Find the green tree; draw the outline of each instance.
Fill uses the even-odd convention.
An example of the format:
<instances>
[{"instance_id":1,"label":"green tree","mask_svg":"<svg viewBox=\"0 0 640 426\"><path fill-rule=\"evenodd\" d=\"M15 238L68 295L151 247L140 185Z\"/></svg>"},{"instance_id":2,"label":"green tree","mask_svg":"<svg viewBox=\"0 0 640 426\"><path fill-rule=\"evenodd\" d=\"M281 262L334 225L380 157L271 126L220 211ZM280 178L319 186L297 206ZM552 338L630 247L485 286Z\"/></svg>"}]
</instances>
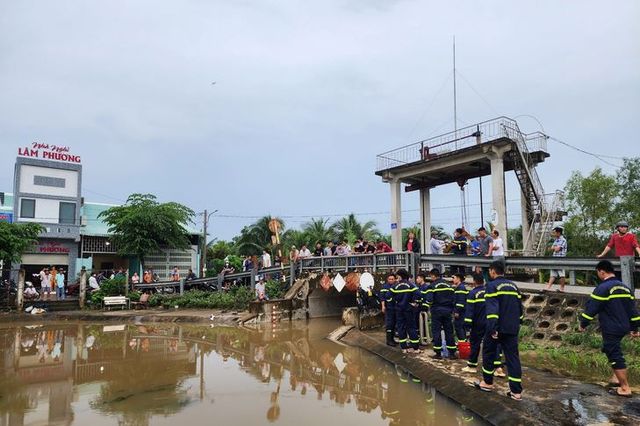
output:
<instances>
[{"instance_id":1,"label":"green tree","mask_svg":"<svg viewBox=\"0 0 640 426\"><path fill-rule=\"evenodd\" d=\"M605 239L612 231L617 220L616 206L619 201L618 186L614 177L604 174L600 168L596 168L588 176L584 176L579 172L574 172L568 181L565 188L568 218L565 222L565 232L568 242L568 255L579 256L591 256L602 250Z\"/></svg>"},{"instance_id":2,"label":"green tree","mask_svg":"<svg viewBox=\"0 0 640 426\"><path fill-rule=\"evenodd\" d=\"M640 158L624 159L623 165L618 171L616 175L616 181L620 196L620 201L617 207L616 211L620 219L627 219L632 227L636 227L640 226Z\"/></svg>"},{"instance_id":3,"label":"green tree","mask_svg":"<svg viewBox=\"0 0 640 426\"><path fill-rule=\"evenodd\" d=\"M332 228L328 225L329 219L318 218L318 219L313 218L308 223L303 224L302 231L306 234L308 243L311 245L313 245L318 242L325 244L329 241L335 238Z\"/></svg>"},{"instance_id":4,"label":"green tree","mask_svg":"<svg viewBox=\"0 0 640 426\"><path fill-rule=\"evenodd\" d=\"M4 260L9 265L12 263L19 263L24 252L31 246L37 242L38 235L44 229L41 225L34 223L16 223L0 222L0 260Z\"/></svg>"},{"instance_id":5,"label":"green tree","mask_svg":"<svg viewBox=\"0 0 640 426\"><path fill-rule=\"evenodd\" d=\"M136 193L129 196L125 205L113 207L100 213L99 217L107 223L109 232L113 235L112 239L118 249L118 253L123 256L130 255L137 256L144 268L144 260L146 255L158 251L162 246L177 249L187 249L190 245L189 235L185 226L192 221L194 214L192 210L178 203L173 202L165 203L158 203L154 195Z\"/></svg>"},{"instance_id":6,"label":"green tree","mask_svg":"<svg viewBox=\"0 0 640 426\"><path fill-rule=\"evenodd\" d=\"M349 215L337 220L332 226L333 231L336 237L340 240L346 240L351 244L356 240L354 239L361 237L369 241L377 240L380 235L380 233L376 227L376 221L368 221L363 223L359 222L353 213L349 214Z\"/></svg>"},{"instance_id":7,"label":"green tree","mask_svg":"<svg viewBox=\"0 0 640 426\"><path fill-rule=\"evenodd\" d=\"M220 240L209 243L207 250L207 260L218 259L223 259L230 255L236 254L236 249L235 245L231 242L222 240Z\"/></svg>"}]
</instances>

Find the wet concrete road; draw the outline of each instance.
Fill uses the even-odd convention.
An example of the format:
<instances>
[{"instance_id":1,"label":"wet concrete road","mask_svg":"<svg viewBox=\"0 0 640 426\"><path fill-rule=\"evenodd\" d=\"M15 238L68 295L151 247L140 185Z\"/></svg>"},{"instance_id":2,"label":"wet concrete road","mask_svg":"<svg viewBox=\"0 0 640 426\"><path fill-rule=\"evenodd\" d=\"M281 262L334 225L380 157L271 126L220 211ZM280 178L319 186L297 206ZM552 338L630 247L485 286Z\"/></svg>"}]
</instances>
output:
<instances>
[{"instance_id":1,"label":"wet concrete road","mask_svg":"<svg viewBox=\"0 0 640 426\"><path fill-rule=\"evenodd\" d=\"M282 325L277 328L244 329L239 327L165 324L121 325L110 323L56 323L0 326L0 424L15 425L77 424L93 426L123 424L195 425L204 424L229 425L279 424L284 425L432 425L482 424L472 413L465 411L407 372L366 351L337 344L324 338L338 325L334 320Z\"/></svg>"}]
</instances>

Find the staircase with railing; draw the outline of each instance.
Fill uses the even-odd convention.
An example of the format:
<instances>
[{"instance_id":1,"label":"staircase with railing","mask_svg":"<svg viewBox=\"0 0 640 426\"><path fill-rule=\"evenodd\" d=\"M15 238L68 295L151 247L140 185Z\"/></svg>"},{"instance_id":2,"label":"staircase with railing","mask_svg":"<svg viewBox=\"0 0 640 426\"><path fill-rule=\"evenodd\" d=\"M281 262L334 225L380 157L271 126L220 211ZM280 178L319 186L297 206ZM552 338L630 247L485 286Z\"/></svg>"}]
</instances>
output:
<instances>
[{"instance_id":1,"label":"staircase with railing","mask_svg":"<svg viewBox=\"0 0 640 426\"><path fill-rule=\"evenodd\" d=\"M376 172L382 176L388 171L396 168L436 159L473 146L505 139L511 140L516 147L506 154L511 163L526 201L527 220L530 225L530 232L522 237L525 243L524 254L533 255L543 255L546 242L555 221L562 220L563 203L564 197L561 192L556 192L550 200L546 199L542 184L535 167L540 161L539 153L546 153L547 136L540 132L525 134L520 130L516 121L507 117L500 117L466 127L392 150L378 155Z\"/></svg>"}]
</instances>

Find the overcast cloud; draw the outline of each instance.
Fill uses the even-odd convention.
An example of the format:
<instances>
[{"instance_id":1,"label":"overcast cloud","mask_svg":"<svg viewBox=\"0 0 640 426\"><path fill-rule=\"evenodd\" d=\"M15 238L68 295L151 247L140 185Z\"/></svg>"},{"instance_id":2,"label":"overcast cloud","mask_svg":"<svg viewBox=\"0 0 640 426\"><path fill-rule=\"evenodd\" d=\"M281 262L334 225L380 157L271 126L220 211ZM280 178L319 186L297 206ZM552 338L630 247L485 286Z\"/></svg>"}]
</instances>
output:
<instances>
[{"instance_id":1,"label":"overcast cloud","mask_svg":"<svg viewBox=\"0 0 640 426\"><path fill-rule=\"evenodd\" d=\"M374 174L375 154L452 129L451 36L457 39L459 126L499 116L535 115L548 134L593 152L624 156L640 156L637 125L640 114L640 1L446 2L364 0L302 1L0 1L0 190L12 191L13 165L18 148L34 141L68 145L84 159L83 196L90 201L116 203L134 192L154 192L162 201L175 200L200 211L206 208L231 216L285 215L289 226L299 226L310 215L389 211L389 188ZM615 169L550 140L551 158L538 170L547 193L562 187L573 169L588 172L598 165L610 172ZM212 237L229 239L253 219L214 217L211 224ZM432 191L432 201L436 208L459 205L459 189L452 185ZM519 195L514 175L508 174L509 226L519 224ZM418 222L418 194L410 192L403 197L404 226ZM458 225L459 208L433 210L433 223L449 229ZM389 233L389 214L361 216L376 220L382 230ZM521 116L523 131L539 130L537 122ZM477 182L471 182L470 202L478 203ZM479 213L472 209L469 216L479 226Z\"/></svg>"}]
</instances>

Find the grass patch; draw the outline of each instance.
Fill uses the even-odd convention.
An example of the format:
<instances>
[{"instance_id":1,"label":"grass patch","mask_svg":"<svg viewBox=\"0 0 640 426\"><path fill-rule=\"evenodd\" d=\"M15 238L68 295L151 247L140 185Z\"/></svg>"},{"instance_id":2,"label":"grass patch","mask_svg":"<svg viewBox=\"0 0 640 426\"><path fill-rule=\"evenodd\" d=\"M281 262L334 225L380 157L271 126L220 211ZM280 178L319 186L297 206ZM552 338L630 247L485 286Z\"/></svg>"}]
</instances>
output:
<instances>
[{"instance_id":1,"label":"grass patch","mask_svg":"<svg viewBox=\"0 0 640 426\"><path fill-rule=\"evenodd\" d=\"M196 290L185 292L182 296L173 294L153 294L149 299L149 306L161 306L167 308L172 308L176 306L182 308L205 309L231 309L242 310L247 309L249 304L255 298L253 293L248 287L239 287L226 292L221 291L213 292L209 292Z\"/></svg>"},{"instance_id":2,"label":"grass patch","mask_svg":"<svg viewBox=\"0 0 640 426\"><path fill-rule=\"evenodd\" d=\"M602 335L591 332L580 333L576 332L565 333L562 337L562 345L558 347L547 346L539 341L533 341L525 331L520 343L523 360L528 364L560 374L581 379L603 381L607 381L613 372L605 355L601 352L602 342ZM626 336L622 341L622 348L627 364L628 376L631 383L636 385L640 384L640 341Z\"/></svg>"}]
</instances>

